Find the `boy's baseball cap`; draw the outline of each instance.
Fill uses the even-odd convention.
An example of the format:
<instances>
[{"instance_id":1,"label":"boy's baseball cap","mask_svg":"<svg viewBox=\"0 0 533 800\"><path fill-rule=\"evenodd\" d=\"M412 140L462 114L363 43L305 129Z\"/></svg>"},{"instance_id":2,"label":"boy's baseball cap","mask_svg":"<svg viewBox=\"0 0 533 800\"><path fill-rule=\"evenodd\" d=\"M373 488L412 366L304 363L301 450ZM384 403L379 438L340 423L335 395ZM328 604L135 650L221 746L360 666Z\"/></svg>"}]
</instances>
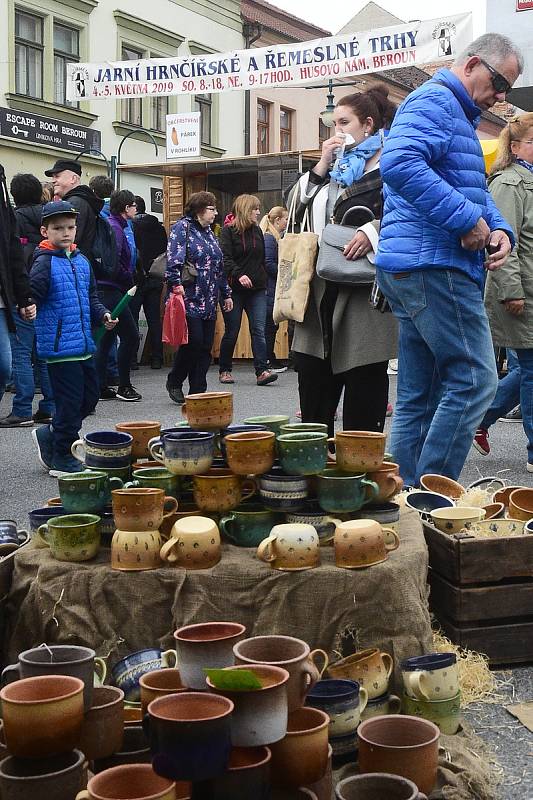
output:
<instances>
[{"instance_id":1,"label":"boy's baseball cap","mask_svg":"<svg viewBox=\"0 0 533 800\"><path fill-rule=\"evenodd\" d=\"M77 215L78 211L69 203L65 201L55 201L44 204L42 211L41 220L42 222L55 216L64 215Z\"/></svg>"},{"instance_id":2,"label":"boy's baseball cap","mask_svg":"<svg viewBox=\"0 0 533 800\"><path fill-rule=\"evenodd\" d=\"M79 162L75 160L67 159L58 159L50 170L46 170L44 174L48 177L52 177L56 174L61 172L65 170L69 170L81 176L82 172L82 168Z\"/></svg>"}]
</instances>

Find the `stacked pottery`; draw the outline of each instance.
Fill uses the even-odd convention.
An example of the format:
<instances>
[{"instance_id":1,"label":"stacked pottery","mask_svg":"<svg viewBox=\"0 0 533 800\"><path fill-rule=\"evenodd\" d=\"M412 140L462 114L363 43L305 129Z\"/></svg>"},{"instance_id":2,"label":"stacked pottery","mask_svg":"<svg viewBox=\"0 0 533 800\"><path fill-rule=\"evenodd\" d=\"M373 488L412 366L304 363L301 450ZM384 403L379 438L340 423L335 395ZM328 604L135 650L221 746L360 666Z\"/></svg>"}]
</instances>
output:
<instances>
[{"instance_id":1,"label":"stacked pottery","mask_svg":"<svg viewBox=\"0 0 533 800\"><path fill-rule=\"evenodd\" d=\"M461 697L459 679L455 653L442 653L438 652L406 659L401 662L402 677L404 685L403 706L404 713L429 720L437 725L443 734L456 734L461 722Z\"/></svg>"},{"instance_id":2,"label":"stacked pottery","mask_svg":"<svg viewBox=\"0 0 533 800\"><path fill-rule=\"evenodd\" d=\"M129 479L132 456L133 435L124 431L106 431L89 432L73 443L71 449L72 455L80 461L87 469L103 471L110 477L117 477L123 480Z\"/></svg>"},{"instance_id":3,"label":"stacked pottery","mask_svg":"<svg viewBox=\"0 0 533 800\"><path fill-rule=\"evenodd\" d=\"M175 497L166 496L162 489L149 487L119 489L112 492L112 504L116 528L111 545L111 568L123 571L136 571L153 569L161 565L160 553L162 542L159 528L165 519L177 510L178 503Z\"/></svg>"}]
</instances>

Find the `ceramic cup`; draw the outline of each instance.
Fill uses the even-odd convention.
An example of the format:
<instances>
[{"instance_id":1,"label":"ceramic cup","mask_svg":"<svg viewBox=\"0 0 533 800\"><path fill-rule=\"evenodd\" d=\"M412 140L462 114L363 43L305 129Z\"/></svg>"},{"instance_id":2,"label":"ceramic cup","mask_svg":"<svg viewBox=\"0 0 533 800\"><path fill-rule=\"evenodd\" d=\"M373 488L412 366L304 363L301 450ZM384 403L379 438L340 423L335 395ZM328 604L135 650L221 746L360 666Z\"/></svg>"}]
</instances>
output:
<instances>
[{"instance_id":1,"label":"ceramic cup","mask_svg":"<svg viewBox=\"0 0 533 800\"><path fill-rule=\"evenodd\" d=\"M268 536L272 528L278 521L278 515L262 506L249 503L238 507L227 515L221 518L219 525L222 533L231 543L241 547L257 547L264 538Z\"/></svg>"},{"instance_id":2,"label":"ceramic cup","mask_svg":"<svg viewBox=\"0 0 533 800\"><path fill-rule=\"evenodd\" d=\"M389 681L394 666L392 657L387 652L382 652L377 648L369 648L353 654L330 665L327 674L334 678L341 678L357 681L367 692L369 701L382 696L388 691Z\"/></svg>"},{"instance_id":3,"label":"ceramic cup","mask_svg":"<svg viewBox=\"0 0 533 800\"><path fill-rule=\"evenodd\" d=\"M13 520L0 520L0 555L7 555L17 549L20 543L17 528L17 523Z\"/></svg>"},{"instance_id":4,"label":"ceramic cup","mask_svg":"<svg viewBox=\"0 0 533 800\"><path fill-rule=\"evenodd\" d=\"M124 488L134 488L139 487L158 488L163 490L166 496L170 496L179 499L179 478L164 467L158 467L154 468L140 468L132 471L132 481L125 484Z\"/></svg>"},{"instance_id":5,"label":"ceramic cup","mask_svg":"<svg viewBox=\"0 0 533 800\"><path fill-rule=\"evenodd\" d=\"M397 533L391 529L384 529L374 520L361 519L343 522L337 526L334 537L335 561L338 567L353 569L368 567L382 562L386 560L390 551L395 550L399 547L400 541ZM385 536L392 540L390 544L386 543Z\"/></svg>"},{"instance_id":6,"label":"ceramic cup","mask_svg":"<svg viewBox=\"0 0 533 800\"><path fill-rule=\"evenodd\" d=\"M274 464L275 456L275 434L270 431L250 431L230 434L224 438L228 466L234 474L245 475L251 474L256 475L268 472Z\"/></svg>"},{"instance_id":7,"label":"ceramic cup","mask_svg":"<svg viewBox=\"0 0 533 800\"><path fill-rule=\"evenodd\" d=\"M149 745L146 739L140 722L136 725L125 725L124 730L122 747L112 755L106 758L100 759L96 759L93 763L93 772L96 774L113 767L128 764L151 763L151 755ZM124 712L125 716L128 708L125 705Z\"/></svg>"},{"instance_id":8,"label":"ceramic cup","mask_svg":"<svg viewBox=\"0 0 533 800\"><path fill-rule=\"evenodd\" d=\"M218 526L212 519L204 516L193 516L182 518L174 523L169 540L162 545L160 552L161 559L171 565L191 569L207 569L213 567L219 562L221 555L221 544Z\"/></svg>"},{"instance_id":9,"label":"ceramic cup","mask_svg":"<svg viewBox=\"0 0 533 800\"><path fill-rule=\"evenodd\" d=\"M52 556L57 560L63 561L80 562L90 560L97 555L100 545L100 516L85 514L74 514L53 517L38 528L38 535L45 544L49 546Z\"/></svg>"},{"instance_id":10,"label":"ceramic cup","mask_svg":"<svg viewBox=\"0 0 533 800\"><path fill-rule=\"evenodd\" d=\"M366 707L368 700L367 692L358 682L344 679L326 679L318 681L307 695L306 706L322 709L329 717L329 739L355 733L359 724L361 715Z\"/></svg>"},{"instance_id":11,"label":"ceramic cup","mask_svg":"<svg viewBox=\"0 0 533 800\"><path fill-rule=\"evenodd\" d=\"M154 699L183 691L187 691L187 687L183 684L179 670L175 668L166 668L164 669L156 670L142 675L139 680L140 688L142 718L147 712L148 704Z\"/></svg>"},{"instance_id":12,"label":"ceramic cup","mask_svg":"<svg viewBox=\"0 0 533 800\"><path fill-rule=\"evenodd\" d=\"M217 431L230 425L233 418L233 394L229 392L208 392L196 394L190 394L185 397L185 402L182 406L182 413L186 418L191 428L210 431Z\"/></svg>"},{"instance_id":13,"label":"ceramic cup","mask_svg":"<svg viewBox=\"0 0 533 800\"><path fill-rule=\"evenodd\" d=\"M179 431L174 433L170 433L151 440L149 444L149 449L152 457L163 464L168 471L176 475L191 475L204 473L210 468L213 459L215 442L215 436L213 432L207 431Z\"/></svg>"},{"instance_id":14,"label":"ceramic cup","mask_svg":"<svg viewBox=\"0 0 533 800\"><path fill-rule=\"evenodd\" d=\"M509 516L514 519L519 519L525 521L529 521L533 516L533 490L529 488L524 488L520 489L516 489L510 493L509 500Z\"/></svg>"},{"instance_id":15,"label":"ceramic cup","mask_svg":"<svg viewBox=\"0 0 533 800\"><path fill-rule=\"evenodd\" d=\"M368 701L366 706L361 715L362 720L368 719L372 717L390 714L399 714L402 708L402 701L397 695L386 693Z\"/></svg>"},{"instance_id":16,"label":"ceramic cup","mask_svg":"<svg viewBox=\"0 0 533 800\"><path fill-rule=\"evenodd\" d=\"M78 747L89 761L110 756L121 749L123 743L124 725L124 693L118 687L105 686L94 689L93 701L91 706L85 714L78 742Z\"/></svg>"},{"instance_id":17,"label":"ceramic cup","mask_svg":"<svg viewBox=\"0 0 533 800\"><path fill-rule=\"evenodd\" d=\"M328 427L325 423L305 422L299 422L295 423L289 423L281 425L280 430L280 434L291 433L312 432L326 434L328 433Z\"/></svg>"},{"instance_id":18,"label":"ceramic cup","mask_svg":"<svg viewBox=\"0 0 533 800\"><path fill-rule=\"evenodd\" d=\"M245 747L253 747L270 744L278 741L286 735L287 730L288 710L286 685L289 679L289 672L283 668L263 664L261 665L244 665L228 668L232 670L246 670L253 673L261 685L261 688L241 691L237 690L216 689L208 676L207 683L210 691L225 696L233 702L234 708L231 719L231 741L234 746Z\"/></svg>"},{"instance_id":19,"label":"ceramic cup","mask_svg":"<svg viewBox=\"0 0 533 800\"><path fill-rule=\"evenodd\" d=\"M221 456L226 460L226 452L225 437L231 434L244 432L261 431L265 431L268 429L263 425L259 425L233 424L221 430L217 433L216 442L216 447Z\"/></svg>"},{"instance_id":20,"label":"ceramic cup","mask_svg":"<svg viewBox=\"0 0 533 800\"><path fill-rule=\"evenodd\" d=\"M41 759L20 759L12 757L5 758L0 765L0 796L5 800L35 800L42 797L48 800L64 800L74 798L84 785L84 776L86 772L85 755L78 749L68 753Z\"/></svg>"},{"instance_id":21,"label":"ceramic cup","mask_svg":"<svg viewBox=\"0 0 533 800\"><path fill-rule=\"evenodd\" d=\"M309 493L307 479L303 476L286 474L281 468L274 467L269 473L262 475L259 479L259 493L264 506L278 512L291 512L299 510L305 507L305 503Z\"/></svg>"},{"instance_id":22,"label":"ceramic cup","mask_svg":"<svg viewBox=\"0 0 533 800\"><path fill-rule=\"evenodd\" d=\"M425 794L430 794L434 787L437 775L438 753L440 730L433 723L417 717L401 715L386 715L369 719L361 723L358 730L359 746L358 762L360 774L383 772L398 775L411 781Z\"/></svg>"},{"instance_id":23,"label":"ceramic cup","mask_svg":"<svg viewBox=\"0 0 533 800\"><path fill-rule=\"evenodd\" d=\"M155 569L162 565L160 553L163 542L162 538L158 530L134 531L116 529L113 534L111 542L111 563L112 569L125 572Z\"/></svg>"},{"instance_id":24,"label":"ceramic cup","mask_svg":"<svg viewBox=\"0 0 533 800\"><path fill-rule=\"evenodd\" d=\"M247 748L233 747L231 751L227 770L212 781L211 790L211 800L235 800L239 798L243 800L270 800L271 794L271 778L270 771L271 751L267 746Z\"/></svg>"},{"instance_id":25,"label":"ceramic cup","mask_svg":"<svg viewBox=\"0 0 533 800\"><path fill-rule=\"evenodd\" d=\"M290 419L287 415L265 415L263 416L254 416L243 420L244 425L263 425L268 430L273 431L277 437L281 432L281 426L289 423Z\"/></svg>"},{"instance_id":26,"label":"ceramic cup","mask_svg":"<svg viewBox=\"0 0 533 800\"><path fill-rule=\"evenodd\" d=\"M251 479L245 479L241 476L235 475L229 469L211 468L206 474L193 476L193 491L194 501L201 510L210 513L223 513L232 510L248 498L252 497L256 490L256 483Z\"/></svg>"},{"instance_id":27,"label":"ceramic cup","mask_svg":"<svg viewBox=\"0 0 533 800\"><path fill-rule=\"evenodd\" d=\"M125 466L116 468L106 467L92 467L84 463L85 472L103 472L110 478L119 478L123 483L127 481L131 478L131 465L129 464Z\"/></svg>"},{"instance_id":28,"label":"ceramic cup","mask_svg":"<svg viewBox=\"0 0 533 800\"><path fill-rule=\"evenodd\" d=\"M286 736L280 741L271 745L272 757L272 773L274 781L283 785L298 787L312 784L320 780L326 772L328 761L328 732L329 718L327 714L321 710L315 708L303 707L289 713Z\"/></svg>"},{"instance_id":29,"label":"ceramic cup","mask_svg":"<svg viewBox=\"0 0 533 800\"><path fill-rule=\"evenodd\" d=\"M402 675L406 692L409 696L422 700L447 700L456 696L459 691L459 680L456 653L442 653L438 652L406 659L401 662Z\"/></svg>"},{"instance_id":30,"label":"ceramic cup","mask_svg":"<svg viewBox=\"0 0 533 800\"><path fill-rule=\"evenodd\" d=\"M334 440L337 466L340 470L355 473L367 473L378 469L383 463L385 451L386 435L383 433L363 431L337 431Z\"/></svg>"},{"instance_id":31,"label":"ceramic cup","mask_svg":"<svg viewBox=\"0 0 533 800\"><path fill-rule=\"evenodd\" d=\"M124 692L125 702L140 702L140 679L143 674L166 667L176 667L176 652L170 649L165 651L155 648L147 648L132 653L119 660L112 668L111 673L114 684Z\"/></svg>"},{"instance_id":32,"label":"ceramic cup","mask_svg":"<svg viewBox=\"0 0 533 800\"><path fill-rule=\"evenodd\" d=\"M336 800L427 800L426 795L420 792L415 784L411 781L399 776L382 773L352 776L342 780L336 785L335 792Z\"/></svg>"},{"instance_id":33,"label":"ceramic cup","mask_svg":"<svg viewBox=\"0 0 533 800\"><path fill-rule=\"evenodd\" d=\"M460 532L464 529L468 529L483 519L485 515L485 511L479 507L456 506L449 508L438 508L433 510L430 515L434 525L443 532L452 535Z\"/></svg>"},{"instance_id":34,"label":"ceramic cup","mask_svg":"<svg viewBox=\"0 0 533 800\"><path fill-rule=\"evenodd\" d=\"M300 523L283 523L274 526L271 530L270 535L258 545L257 555L259 559L268 563L275 569L296 571L313 568L320 565L320 545L318 535L315 529L312 525Z\"/></svg>"},{"instance_id":35,"label":"ceramic cup","mask_svg":"<svg viewBox=\"0 0 533 800\"><path fill-rule=\"evenodd\" d=\"M406 714L426 719L436 724L441 732L446 735L455 735L459 729L461 722L461 695L459 691L454 697L441 700L428 700L414 699L404 692L402 703L403 711Z\"/></svg>"},{"instance_id":36,"label":"ceramic cup","mask_svg":"<svg viewBox=\"0 0 533 800\"><path fill-rule=\"evenodd\" d=\"M65 675L44 675L22 679L7 685L0 690L6 746L12 755L21 758L42 758L61 754L70 751L76 746L83 721L84 707L83 697L84 683L79 678Z\"/></svg>"},{"instance_id":37,"label":"ceramic cup","mask_svg":"<svg viewBox=\"0 0 533 800\"><path fill-rule=\"evenodd\" d=\"M322 433L308 432L300 432L298 433L280 434L277 438L277 444L281 466L286 473L301 475L314 475L324 470L327 462L327 435Z\"/></svg>"},{"instance_id":38,"label":"ceramic cup","mask_svg":"<svg viewBox=\"0 0 533 800\"><path fill-rule=\"evenodd\" d=\"M320 507L315 501L306 501L305 508L300 511L294 511L286 514L285 521L290 524L296 523L300 523L312 525L315 529L319 538L320 545L325 546L333 542L335 528L342 520L330 516L320 508Z\"/></svg>"},{"instance_id":39,"label":"ceramic cup","mask_svg":"<svg viewBox=\"0 0 533 800\"><path fill-rule=\"evenodd\" d=\"M92 648L72 645L41 645L40 647L28 649L19 654L17 663L6 667L3 671L1 676L2 684L9 683L17 680L44 675L66 675L81 679L84 683L84 706L86 711L92 706L93 689L94 683L101 683L105 680L107 669L105 661L97 656Z\"/></svg>"},{"instance_id":40,"label":"ceramic cup","mask_svg":"<svg viewBox=\"0 0 533 800\"><path fill-rule=\"evenodd\" d=\"M131 462L131 454L133 438L129 433L110 431L86 433L83 438L75 441L71 447L72 455L80 461L88 466L97 468L102 467L112 468L129 467Z\"/></svg>"},{"instance_id":41,"label":"ceramic cup","mask_svg":"<svg viewBox=\"0 0 533 800\"><path fill-rule=\"evenodd\" d=\"M393 497L402 490L404 483L399 473L399 465L393 462L383 462L379 468L368 473L367 477L378 485L378 494L373 500L380 502L385 502Z\"/></svg>"},{"instance_id":42,"label":"ceramic cup","mask_svg":"<svg viewBox=\"0 0 533 800\"><path fill-rule=\"evenodd\" d=\"M162 489L152 488L132 488L112 490L112 505L115 522L118 529L126 531L139 531L158 530L164 519L176 511L179 505L175 497L166 497Z\"/></svg>"},{"instance_id":43,"label":"ceramic cup","mask_svg":"<svg viewBox=\"0 0 533 800\"><path fill-rule=\"evenodd\" d=\"M94 776L89 780L87 789L77 793L76 800L116 800L116 798L131 798L137 800L176 800L176 794L174 782L156 774L149 764L129 764L107 769Z\"/></svg>"},{"instance_id":44,"label":"ceramic cup","mask_svg":"<svg viewBox=\"0 0 533 800\"><path fill-rule=\"evenodd\" d=\"M203 668L216 668L220 669L232 666L234 662L233 651L234 645L242 639L245 633L245 627L239 623L227 622L209 622L185 626L175 631L174 636L176 643L177 662L183 684L192 689L206 690L206 678Z\"/></svg>"},{"instance_id":45,"label":"ceramic cup","mask_svg":"<svg viewBox=\"0 0 533 800\"><path fill-rule=\"evenodd\" d=\"M281 667L287 670L290 676L287 686L288 706L290 712L302 706L309 691L317 682L327 667L328 663L328 656L323 650L317 649L311 651L307 643L302 640L290 636L276 635L258 636L243 640L234 645L233 650L236 664L248 665L259 664L266 664ZM323 663L320 669L316 663L317 656L321 657Z\"/></svg>"},{"instance_id":46,"label":"ceramic cup","mask_svg":"<svg viewBox=\"0 0 533 800\"><path fill-rule=\"evenodd\" d=\"M48 522L50 518L65 515L66 513L61 505L52 505L33 510L28 513L30 526L29 524L32 537L33 546L37 548L44 548L48 546L38 534L38 530L40 526Z\"/></svg>"},{"instance_id":47,"label":"ceramic cup","mask_svg":"<svg viewBox=\"0 0 533 800\"><path fill-rule=\"evenodd\" d=\"M227 769L231 750L231 716L234 706L232 701L225 697L207 692L182 692L153 700L148 706L148 712L143 721L143 727L150 742L153 769L159 775L175 780L206 781L219 775Z\"/></svg>"},{"instance_id":48,"label":"ceramic cup","mask_svg":"<svg viewBox=\"0 0 533 800\"><path fill-rule=\"evenodd\" d=\"M80 473L64 474L58 478L59 492L63 508L67 514L76 513L84 513L99 514L111 501L111 490L122 488L123 482L118 478L109 478L105 472L89 471Z\"/></svg>"},{"instance_id":49,"label":"ceramic cup","mask_svg":"<svg viewBox=\"0 0 533 800\"><path fill-rule=\"evenodd\" d=\"M376 521L384 528L391 529L399 534L400 526L400 506L398 503L388 502L387 503L369 504L357 513L357 518L371 519ZM389 538L386 536L386 543L389 544Z\"/></svg>"},{"instance_id":50,"label":"ceramic cup","mask_svg":"<svg viewBox=\"0 0 533 800\"><path fill-rule=\"evenodd\" d=\"M117 431L130 434L133 438L131 455L133 459L145 458L149 458L148 442L155 437L159 436L161 428L160 422L156 421L133 421L129 422L117 423L115 427Z\"/></svg>"},{"instance_id":51,"label":"ceramic cup","mask_svg":"<svg viewBox=\"0 0 533 800\"><path fill-rule=\"evenodd\" d=\"M356 512L364 505L377 498L379 490L377 484L366 478L364 474L349 473L333 468L323 470L317 477L317 495L318 503L323 510L329 513L339 513Z\"/></svg>"}]
</instances>

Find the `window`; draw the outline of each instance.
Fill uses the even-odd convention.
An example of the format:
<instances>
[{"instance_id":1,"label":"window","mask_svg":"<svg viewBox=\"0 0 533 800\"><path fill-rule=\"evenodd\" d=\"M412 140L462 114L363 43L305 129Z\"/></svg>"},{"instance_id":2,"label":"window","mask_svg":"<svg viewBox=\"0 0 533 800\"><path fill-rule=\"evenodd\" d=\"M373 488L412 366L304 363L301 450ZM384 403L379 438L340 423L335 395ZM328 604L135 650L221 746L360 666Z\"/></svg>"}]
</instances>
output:
<instances>
[{"instance_id":1,"label":"window","mask_svg":"<svg viewBox=\"0 0 533 800\"><path fill-rule=\"evenodd\" d=\"M257 154L269 153L269 136L270 114L270 104L263 101L257 101Z\"/></svg>"},{"instance_id":2,"label":"window","mask_svg":"<svg viewBox=\"0 0 533 800\"><path fill-rule=\"evenodd\" d=\"M203 94L201 95L196 95L194 99L194 110L200 111L201 115L200 120L200 137L201 145L210 146L212 143L212 99L210 94Z\"/></svg>"},{"instance_id":3,"label":"window","mask_svg":"<svg viewBox=\"0 0 533 800\"><path fill-rule=\"evenodd\" d=\"M282 107L280 110L280 151L285 152L290 151L292 147L292 137L291 133L292 125L292 111Z\"/></svg>"},{"instance_id":4,"label":"window","mask_svg":"<svg viewBox=\"0 0 533 800\"><path fill-rule=\"evenodd\" d=\"M331 128L328 128L323 122L321 118L319 118L318 134L319 144L319 148L321 148L324 141L331 138L332 133Z\"/></svg>"},{"instance_id":5,"label":"window","mask_svg":"<svg viewBox=\"0 0 533 800\"><path fill-rule=\"evenodd\" d=\"M162 96L158 97L150 97L150 111L151 129L157 131L164 133L166 132L166 115L169 114L169 100L168 96ZM160 54L152 53L150 55L151 58L161 58Z\"/></svg>"},{"instance_id":6,"label":"window","mask_svg":"<svg viewBox=\"0 0 533 800\"><path fill-rule=\"evenodd\" d=\"M59 104L78 107L78 103L66 100L66 84L67 64L79 61L79 31L54 22L53 34L54 38L54 101Z\"/></svg>"},{"instance_id":7,"label":"window","mask_svg":"<svg viewBox=\"0 0 533 800\"><path fill-rule=\"evenodd\" d=\"M16 10L15 15L15 93L39 99L43 99L43 18Z\"/></svg>"},{"instance_id":8,"label":"window","mask_svg":"<svg viewBox=\"0 0 533 800\"><path fill-rule=\"evenodd\" d=\"M121 101L122 108L121 117L123 121L132 125L142 127L143 123L142 108L142 98L136 98L128 100ZM128 46L122 46L122 61L131 60L137 61L143 58L143 53L136 50Z\"/></svg>"}]
</instances>

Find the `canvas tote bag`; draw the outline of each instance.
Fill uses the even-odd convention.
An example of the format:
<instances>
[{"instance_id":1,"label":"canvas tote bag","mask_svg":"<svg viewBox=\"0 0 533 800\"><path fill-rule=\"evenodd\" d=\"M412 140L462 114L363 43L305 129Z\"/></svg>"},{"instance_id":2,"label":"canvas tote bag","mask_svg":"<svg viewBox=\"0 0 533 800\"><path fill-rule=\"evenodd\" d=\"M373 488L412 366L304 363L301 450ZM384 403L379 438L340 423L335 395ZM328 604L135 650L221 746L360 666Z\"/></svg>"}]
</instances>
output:
<instances>
[{"instance_id":1,"label":"canvas tote bag","mask_svg":"<svg viewBox=\"0 0 533 800\"><path fill-rule=\"evenodd\" d=\"M284 236L279 242L278 253L278 269L273 314L275 325L284 320L303 321L309 298L311 280L314 274L316 258L318 249L318 235L310 231L309 209L306 208L299 233L294 233L297 197L300 193L298 184L292 196L289 212L287 231Z\"/></svg>"}]
</instances>

